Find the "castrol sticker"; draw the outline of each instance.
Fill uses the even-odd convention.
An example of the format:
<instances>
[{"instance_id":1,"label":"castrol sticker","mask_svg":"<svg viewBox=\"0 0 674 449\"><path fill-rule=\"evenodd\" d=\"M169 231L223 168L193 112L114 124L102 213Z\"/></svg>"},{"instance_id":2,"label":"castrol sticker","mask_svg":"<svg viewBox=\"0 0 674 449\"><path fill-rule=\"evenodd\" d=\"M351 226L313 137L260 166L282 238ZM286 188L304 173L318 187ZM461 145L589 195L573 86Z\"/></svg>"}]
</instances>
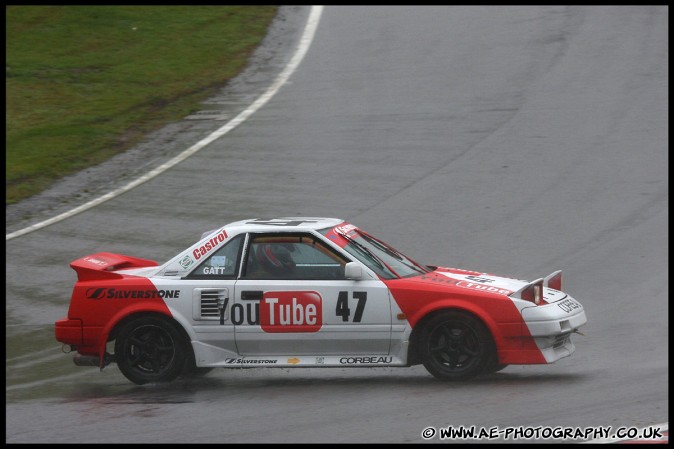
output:
<instances>
[{"instance_id":1,"label":"castrol sticker","mask_svg":"<svg viewBox=\"0 0 674 449\"><path fill-rule=\"evenodd\" d=\"M216 235L199 247L193 250L193 257L197 260L206 255L220 244L225 241L228 237L226 230L223 229Z\"/></svg>"}]
</instances>

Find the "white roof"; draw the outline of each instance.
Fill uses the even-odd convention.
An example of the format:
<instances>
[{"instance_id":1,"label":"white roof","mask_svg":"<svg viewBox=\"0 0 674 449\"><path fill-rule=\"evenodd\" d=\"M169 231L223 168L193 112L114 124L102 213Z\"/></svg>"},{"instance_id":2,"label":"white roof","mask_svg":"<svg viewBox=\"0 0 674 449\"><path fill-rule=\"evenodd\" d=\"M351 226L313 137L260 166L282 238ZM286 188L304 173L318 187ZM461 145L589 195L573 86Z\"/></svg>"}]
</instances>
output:
<instances>
[{"instance_id":1,"label":"white roof","mask_svg":"<svg viewBox=\"0 0 674 449\"><path fill-rule=\"evenodd\" d=\"M288 231L315 230L337 226L345 221L338 218L314 217L279 217L277 218L255 218L238 221L227 224L224 228L229 229L242 227L247 229L237 230L252 232L261 231L265 232L276 231Z\"/></svg>"}]
</instances>

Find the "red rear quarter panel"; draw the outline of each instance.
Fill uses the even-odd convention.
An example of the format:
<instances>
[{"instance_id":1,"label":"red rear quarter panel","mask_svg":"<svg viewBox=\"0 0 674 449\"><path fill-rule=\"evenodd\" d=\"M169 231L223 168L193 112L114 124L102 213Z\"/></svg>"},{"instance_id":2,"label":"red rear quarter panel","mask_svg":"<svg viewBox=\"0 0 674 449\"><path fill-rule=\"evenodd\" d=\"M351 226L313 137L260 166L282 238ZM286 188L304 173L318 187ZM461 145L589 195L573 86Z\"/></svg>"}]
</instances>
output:
<instances>
[{"instance_id":1,"label":"red rear quarter panel","mask_svg":"<svg viewBox=\"0 0 674 449\"><path fill-rule=\"evenodd\" d=\"M125 317L135 313L144 312L154 312L172 316L163 298L165 292L159 292L152 282L148 279L137 277L122 277L117 279L77 282L73 290L68 316L68 320L79 320L82 324L82 342L77 347L79 353L86 354L103 354L108 335L115 325ZM61 323L61 333L65 334L67 327Z\"/></svg>"}]
</instances>

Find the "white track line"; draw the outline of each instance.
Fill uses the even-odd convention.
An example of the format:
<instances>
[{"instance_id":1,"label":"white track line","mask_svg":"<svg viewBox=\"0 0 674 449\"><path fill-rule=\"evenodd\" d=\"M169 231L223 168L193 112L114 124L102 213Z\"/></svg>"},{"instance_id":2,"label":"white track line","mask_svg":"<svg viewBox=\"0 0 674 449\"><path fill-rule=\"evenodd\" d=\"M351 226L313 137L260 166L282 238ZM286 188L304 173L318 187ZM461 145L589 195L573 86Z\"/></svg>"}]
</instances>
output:
<instances>
[{"instance_id":1,"label":"white track line","mask_svg":"<svg viewBox=\"0 0 674 449\"><path fill-rule=\"evenodd\" d=\"M88 369L90 370L81 371L74 373L60 376L56 377L50 377L46 379L18 384L6 387L6 392L24 389L37 387L45 385L64 380L71 380L72 378L83 377L87 375L92 375L93 369ZM91 368L95 368L100 371L97 367L89 367Z\"/></svg>"},{"instance_id":2,"label":"white track line","mask_svg":"<svg viewBox=\"0 0 674 449\"><path fill-rule=\"evenodd\" d=\"M223 126L172 159L122 187L64 213L44 221L5 235L7 241L58 222L99 205L124 193L146 182L186 159L206 146L229 132L247 119L271 99L289 78L299 65L307 52L313 40L324 6L312 6L312 8L298 47L292 58L266 92L241 113Z\"/></svg>"}]
</instances>

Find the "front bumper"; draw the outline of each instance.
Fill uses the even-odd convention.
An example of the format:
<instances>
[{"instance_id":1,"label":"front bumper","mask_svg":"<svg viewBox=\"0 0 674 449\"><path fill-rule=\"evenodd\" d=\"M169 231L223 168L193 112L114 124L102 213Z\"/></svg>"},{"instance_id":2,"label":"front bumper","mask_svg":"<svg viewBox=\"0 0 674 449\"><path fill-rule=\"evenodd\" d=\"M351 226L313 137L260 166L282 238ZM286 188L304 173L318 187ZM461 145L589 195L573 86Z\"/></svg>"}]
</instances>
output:
<instances>
[{"instance_id":1,"label":"front bumper","mask_svg":"<svg viewBox=\"0 0 674 449\"><path fill-rule=\"evenodd\" d=\"M552 363L571 354L575 351L575 347L571 340L570 336L588 321L582 305L569 296L556 302L541 306L527 307L522 310L522 316L529 333L533 338L537 346L547 363Z\"/></svg>"}]
</instances>

